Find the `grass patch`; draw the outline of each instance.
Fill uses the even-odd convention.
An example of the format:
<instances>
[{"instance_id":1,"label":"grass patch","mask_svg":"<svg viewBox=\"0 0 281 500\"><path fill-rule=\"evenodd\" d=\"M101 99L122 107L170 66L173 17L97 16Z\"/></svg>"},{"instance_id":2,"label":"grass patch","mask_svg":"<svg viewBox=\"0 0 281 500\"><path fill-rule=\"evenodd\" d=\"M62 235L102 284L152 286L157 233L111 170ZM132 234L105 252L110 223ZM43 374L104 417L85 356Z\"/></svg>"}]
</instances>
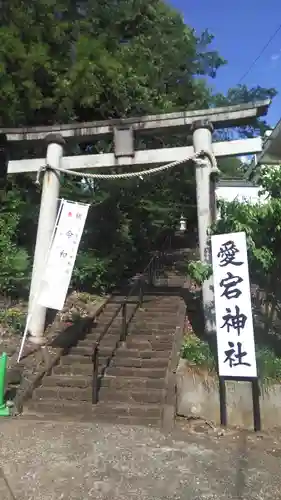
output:
<instances>
[{"instance_id":1,"label":"grass patch","mask_svg":"<svg viewBox=\"0 0 281 500\"><path fill-rule=\"evenodd\" d=\"M12 333L21 334L24 330L26 322L26 313L22 309L15 307L11 307L4 310L0 310L0 324L4 330L10 331Z\"/></svg>"},{"instance_id":2,"label":"grass patch","mask_svg":"<svg viewBox=\"0 0 281 500\"><path fill-rule=\"evenodd\" d=\"M264 382L268 383L281 382L281 358L276 356L273 350L269 348L265 347L261 347L256 350L257 365L258 369L259 378Z\"/></svg>"},{"instance_id":3,"label":"grass patch","mask_svg":"<svg viewBox=\"0 0 281 500\"><path fill-rule=\"evenodd\" d=\"M189 364L203 369L207 369L210 373L216 371L216 362L215 357L209 345L206 341L199 339L195 334L191 333L185 337L181 353L182 358L187 360ZM256 352L258 375L261 382L267 384L281 382L281 357L276 356L272 349L265 347L257 347Z\"/></svg>"},{"instance_id":4,"label":"grass patch","mask_svg":"<svg viewBox=\"0 0 281 500\"><path fill-rule=\"evenodd\" d=\"M182 348L181 354L183 359L186 359L190 364L195 365L199 367L207 369L209 371L214 371L216 367L215 359L213 354L208 343L204 341L199 339L195 334L191 333L185 338Z\"/></svg>"},{"instance_id":5,"label":"grass patch","mask_svg":"<svg viewBox=\"0 0 281 500\"><path fill-rule=\"evenodd\" d=\"M97 295L92 294L85 292L76 292L76 296L78 300L86 304L99 302L100 301L102 300L102 297Z\"/></svg>"}]
</instances>

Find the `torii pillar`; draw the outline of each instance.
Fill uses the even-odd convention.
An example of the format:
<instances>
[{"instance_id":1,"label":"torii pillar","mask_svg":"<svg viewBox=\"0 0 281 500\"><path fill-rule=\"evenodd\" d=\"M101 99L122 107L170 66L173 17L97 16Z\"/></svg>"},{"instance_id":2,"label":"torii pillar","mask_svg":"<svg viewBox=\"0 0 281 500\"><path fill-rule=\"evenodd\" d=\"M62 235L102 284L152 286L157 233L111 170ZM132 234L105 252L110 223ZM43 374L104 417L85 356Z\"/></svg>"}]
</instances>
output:
<instances>
[{"instance_id":1,"label":"torii pillar","mask_svg":"<svg viewBox=\"0 0 281 500\"><path fill-rule=\"evenodd\" d=\"M29 340L33 343L41 345L45 343L44 335L46 315L46 308L38 304L37 301L40 290L40 286L45 267L55 225L56 220L60 186L59 174L53 170L46 169L44 175L37 234L33 265L28 312L30 318L30 322L28 328L30 335ZM46 158L46 165L56 169L60 164L63 154L64 138L59 134L49 134L46 138L47 151Z\"/></svg>"},{"instance_id":2,"label":"torii pillar","mask_svg":"<svg viewBox=\"0 0 281 500\"><path fill-rule=\"evenodd\" d=\"M210 160L205 157L200 164L200 158L196 165L196 187L197 205L198 227L200 258L201 262L211 265L211 253L209 237L209 232L211 225L214 221L215 216L214 195L215 184L211 178L212 174L212 166ZM213 280L211 276L209 279L204 281L202 285L203 311L204 312L205 332L208 335L216 333L215 312L214 301ZM193 140L193 144L195 152L206 151L213 154L212 145L212 139L213 125L207 120L199 120L192 123Z\"/></svg>"}]
</instances>

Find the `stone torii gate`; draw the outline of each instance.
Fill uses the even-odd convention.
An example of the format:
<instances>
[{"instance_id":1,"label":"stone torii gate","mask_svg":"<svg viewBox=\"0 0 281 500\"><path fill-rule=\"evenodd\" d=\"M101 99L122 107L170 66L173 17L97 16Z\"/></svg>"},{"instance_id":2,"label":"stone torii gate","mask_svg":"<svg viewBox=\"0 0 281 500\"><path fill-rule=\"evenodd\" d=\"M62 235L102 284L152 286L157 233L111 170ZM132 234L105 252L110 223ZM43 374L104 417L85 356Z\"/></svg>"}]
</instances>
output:
<instances>
[{"instance_id":1,"label":"stone torii gate","mask_svg":"<svg viewBox=\"0 0 281 500\"><path fill-rule=\"evenodd\" d=\"M84 123L13 129L0 129L0 133L6 140L8 148L16 147L20 143L39 143L45 141L47 148L46 158L27 159L8 161L8 173L13 174L37 172L44 165L49 165L53 170L47 169L44 173L42 193L29 302L29 313L33 311L30 326L31 341L37 344L43 344L46 313L46 308L34 303L40 284L55 223L60 184L59 173L54 171L58 167L73 170L125 167L157 166L176 161L183 161L195 153L204 151L218 158L223 157L261 153L263 141L259 138L212 143L212 133L214 129L220 129L250 124L258 117L266 114L271 100L266 100L260 102L212 109L146 116L135 118ZM201 262L210 262L210 254L208 246L208 230L212 222L212 214L211 205L214 198L215 183L211 181L212 167L209 159L202 159L201 163L196 162L196 180L198 227ZM138 150L134 150L134 135L141 131L150 131L154 133L160 130L173 133L178 131L193 134L193 146ZM114 153L73 156L63 156L64 146L67 140L75 143L90 142L95 138L110 136L114 138ZM206 333L215 333L213 293L211 280L207 280L203 285L203 299Z\"/></svg>"}]
</instances>

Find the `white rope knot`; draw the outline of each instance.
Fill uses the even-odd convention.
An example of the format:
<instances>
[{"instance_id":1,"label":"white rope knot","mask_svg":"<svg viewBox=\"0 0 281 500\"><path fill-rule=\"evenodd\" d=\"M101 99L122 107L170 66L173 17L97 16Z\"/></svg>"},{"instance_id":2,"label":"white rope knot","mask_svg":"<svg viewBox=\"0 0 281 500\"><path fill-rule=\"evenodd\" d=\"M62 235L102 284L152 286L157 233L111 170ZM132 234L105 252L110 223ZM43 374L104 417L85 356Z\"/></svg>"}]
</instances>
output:
<instances>
[{"instance_id":1,"label":"white rope knot","mask_svg":"<svg viewBox=\"0 0 281 500\"><path fill-rule=\"evenodd\" d=\"M35 184L37 185L41 185L40 184L41 175L45 172L46 172L46 171L48 167L47 165L42 165L44 166L41 166L37 172Z\"/></svg>"},{"instance_id":2,"label":"white rope knot","mask_svg":"<svg viewBox=\"0 0 281 500\"><path fill-rule=\"evenodd\" d=\"M42 174L49 170L49 171L53 171L58 177L60 168L54 168L48 164L45 165L41 166L37 172L35 183L36 185L40 185L40 181L41 177Z\"/></svg>"}]
</instances>

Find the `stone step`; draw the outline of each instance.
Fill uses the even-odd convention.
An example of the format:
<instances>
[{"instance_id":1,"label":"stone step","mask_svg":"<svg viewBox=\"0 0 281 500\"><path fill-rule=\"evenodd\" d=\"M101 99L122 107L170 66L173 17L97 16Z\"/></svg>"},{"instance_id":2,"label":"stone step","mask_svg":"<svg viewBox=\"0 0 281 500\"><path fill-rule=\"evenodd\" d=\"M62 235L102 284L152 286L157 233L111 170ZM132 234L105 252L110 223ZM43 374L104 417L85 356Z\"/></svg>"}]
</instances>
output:
<instances>
[{"instance_id":1,"label":"stone step","mask_svg":"<svg viewBox=\"0 0 281 500\"><path fill-rule=\"evenodd\" d=\"M45 400L36 400L30 399L24 410L23 416L29 417L33 415L40 417L47 417L51 420L55 420L59 417L67 418L71 417L71 420L83 420L92 422L94 417L93 409L93 405L89 402L82 403L84 404L71 401Z\"/></svg>"},{"instance_id":2,"label":"stone step","mask_svg":"<svg viewBox=\"0 0 281 500\"><path fill-rule=\"evenodd\" d=\"M129 328L127 334L127 338L141 338L143 337L158 340L162 340L168 341L173 339L175 330L171 331L156 330L152 330L149 327L140 329ZM121 332L114 333L106 332L106 333L100 342L100 345L108 346L113 345L120 341ZM84 338L84 339L79 341L79 346L83 346L85 345L90 346L94 346L99 336L91 333Z\"/></svg>"},{"instance_id":3,"label":"stone step","mask_svg":"<svg viewBox=\"0 0 281 500\"><path fill-rule=\"evenodd\" d=\"M177 301L173 303L157 302L156 301L144 304L137 310L140 312L145 313L151 311L158 313L158 312L169 313L175 313L178 311L179 303L180 303L177 299Z\"/></svg>"},{"instance_id":4,"label":"stone step","mask_svg":"<svg viewBox=\"0 0 281 500\"><path fill-rule=\"evenodd\" d=\"M116 353L116 357L119 358L131 358L152 359L158 359L163 358L168 360L170 356L170 349L165 350L161 351L162 350L155 351L151 349L149 350L129 349L124 345L120 347Z\"/></svg>"},{"instance_id":5,"label":"stone step","mask_svg":"<svg viewBox=\"0 0 281 500\"><path fill-rule=\"evenodd\" d=\"M114 402L128 402L128 404L134 404L138 403L153 404L162 403L164 395L164 390L152 389L141 390L136 388L124 390L124 387L118 390L110 388L104 387L99 390L99 402L103 402L107 403Z\"/></svg>"},{"instance_id":6,"label":"stone step","mask_svg":"<svg viewBox=\"0 0 281 500\"><path fill-rule=\"evenodd\" d=\"M120 320L117 316L117 318L115 318L110 327L108 327L109 322L110 323L110 319L106 319L106 321L102 321L93 325L93 326L90 331L92 332L90 333L99 333L103 331L107 326L109 330L109 328L112 329L117 330L121 328L121 317Z\"/></svg>"},{"instance_id":7,"label":"stone step","mask_svg":"<svg viewBox=\"0 0 281 500\"><path fill-rule=\"evenodd\" d=\"M165 338L166 337L168 339L173 337L175 332L175 329L157 329L153 329L149 328L149 324L148 326L140 328L136 328L134 325L128 332L131 336L136 337L134 336L140 337L145 336L150 336L157 339Z\"/></svg>"},{"instance_id":8,"label":"stone step","mask_svg":"<svg viewBox=\"0 0 281 500\"><path fill-rule=\"evenodd\" d=\"M114 309L108 309L106 308L103 313L103 317L107 317L109 320L110 316L111 316L120 309L120 318L121 316L121 303L119 306ZM132 311L136 310L137 305L138 305L136 301L133 302L127 303L126 307L127 311L134 312Z\"/></svg>"},{"instance_id":9,"label":"stone step","mask_svg":"<svg viewBox=\"0 0 281 500\"><path fill-rule=\"evenodd\" d=\"M86 358L92 357L94 344L92 344L86 345L88 344L80 345L80 342L79 345L71 348L69 352L72 355L78 355L88 357ZM114 348L101 346L99 349L99 354L100 358L106 358L112 355Z\"/></svg>"},{"instance_id":10,"label":"stone step","mask_svg":"<svg viewBox=\"0 0 281 500\"><path fill-rule=\"evenodd\" d=\"M28 405L29 410L32 406L35 409L44 408L52 413L60 412L61 410L73 412L79 411L79 407L82 414L85 411L90 412L94 415L106 416L110 414L115 416L115 418L121 416L156 417L160 417L162 409L161 410L161 405L147 404L140 404L136 403L132 404L125 402L100 403L93 405L89 402L85 401L85 403L76 402L69 400L45 399L40 400L32 399Z\"/></svg>"},{"instance_id":11,"label":"stone step","mask_svg":"<svg viewBox=\"0 0 281 500\"><path fill-rule=\"evenodd\" d=\"M126 341L126 346L131 349L147 350L152 349L156 351L158 350L163 351L167 350L171 350L173 341L173 336L164 336L161 338L150 335L141 335L137 336L129 335Z\"/></svg>"},{"instance_id":12,"label":"stone step","mask_svg":"<svg viewBox=\"0 0 281 500\"><path fill-rule=\"evenodd\" d=\"M115 295L117 296L113 297L108 301L104 310L104 312L109 310L112 309L116 309L126 298L126 296L124 295Z\"/></svg>"},{"instance_id":13,"label":"stone step","mask_svg":"<svg viewBox=\"0 0 281 500\"><path fill-rule=\"evenodd\" d=\"M93 330L88 333L86 337L79 342L79 346L81 342L89 341L94 344L104 331L97 331ZM115 330L108 329L104 335L102 335L102 339L107 339L108 337L112 340L117 340L120 338L121 332L121 328L119 328Z\"/></svg>"},{"instance_id":14,"label":"stone step","mask_svg":"<svg viewBox=\"0 0 281 500\"><path fill-rule=\"evenodd\" d=\"M107 319L111 316L111 317L120 309L121 303L120 304L116 304L108 305L106 307L100 315L98 316L97 321L98 323L104 319L104 318L108 318Z\"/></svg>"},{"instance_id":15,"label":"stone step","mask_svg":"<svg viewBox=\"0 0 281 500\"><path fill-rule=\"evenodd\" d=\"M102 319L103 324L106 324L110 322L115 312L115 311L111 312L105 312L102 317L101 319ZM114 318L113 323L114 324L116 322L121 322L122 320L121 310L120 313ZM98 325L101 323L99 322L96 324Z\"/></svg>"},{"instance_id":16,"label":"stone step","mask_svg":"<svg viewBox=\"0 0 281 500\"><path fill-rule=\"evenodd\" d=\"M160 337L161 336L169 336L174 335L175 329L176 328L154 328L150 327L150 324L148 323L143 322L142 326L138 326L134 324L131 325L128 331L128 333L139 336L142 335L151 335Z\"/></svg>"},{"instance_id":17,"label":"stone step","mask_svg":"<svg viewBox=\"0 0 281 500\"><path fill-rule=\"evenodd\" d=\"M107 322L98 324L91 329L89 333L94 335L98 335L102 333L106 328L108 330L106 331L119 332L120 332L122 323L117 318L108 329L107 326L109 322Z\"/></svg>"},{"instance_id":18,"label":"stone step","mask_svg":"<svg viewBox=\"0 0 281 500\"><path fill-rule=\"evenodd\" d=\"M161 314L177 314L178 312L178 310L179 304L178 304L171 306L160 304L158 305L152 305L144 306L146 307L140 309L139 312L143 311L143 314L147 313L152 314L150 313Z\"/></svg>"},{"instance_id":19,"label":"stone step","mask_svg":"<svg viewBox=\"0 0 281 500\"><path fill-rule=\"evenodd\" d=\"M107 329L106 334L107 335L109 334L114 335L118 335L120 336L122 330L121 329L121 323L119 324L114 324L109 328ZM95 338L97 338L100 334L104 332L106 325L101 325L100 327L94 328L91 329L88 335L90 335Z\"/></svg>"},{"instance_id":20,"label":"stone step","mask_svg":"<svg viewBox=\"0 0 281 500\"><path fill-rule=\"evenodd\" d=\"M24 412L23 417L29 419L33 417L40 419L44 418L49 421L63 420L62 421L68 420L90 422L98 421L118 423L124 425L138 425L159 427L161 420L161 411L158 406L156 412L153 408L150 412L144 410L140 413L140 405L131 408L130 413L128 410L128 405L124 406L120 406L120 412L117 404L113 406L103 404L94 406L90 403L76 403L69 401L58 401L47 400L43 401L30 400L27 407Z\"/></svg>"},{"instance_id":21,"label":"stone step","mask_svg":"<svg viewBox=\"0 0 281 500\"><path fill-rule=\"evenodd\" d=\"M93 367L92 363L74 363L72 364L65 364L63 365L61 364L53 368L53 374L57 375L61 375L70 376L68 377L79 375L89 377L93 374ZM99 372L100 372L104 369L105 365L103 364L99 364Z\"/></svg>"},{"instance_id":22,"label":"stone step","mask_svg":"<svg viewBox=\"0 0 281 500\"><path fill-rule=\"evenodd\" d=\"M113 316L117 312L120 307L119 305L110 308L106 307L100 316L99 315L96 321L98 325L100 322L104 322L109 320L109 318Z\"/></svg>"},{"instance_id":23,"label":"stone step","mask_svg":"<svg viewBox=\"0 0 281 500\"><path fill-rule=\"evenodd\" d=\"M110 388L117 390L121 388L128 389L160 389L164 389L165 379L163 378L137 378L139 377L127 378L122 376L118 376L118 377L105 374L101 381L101 387L105 387Z\"/></svg>"},{"instance_id":24,"label":"stone step","mask_svg":"<svg viewBox=\"0 0 281 500\"><path fill-rule=\"evenodd\" d=\"M86 364L92 365L92 363L91 356L88 356L76 354L68 354L70 355L63 356L60 361L61 365ZM104 357L100 356L99 360L102 365L106 360L107 362L107 357Z\"/></svg>"},{"instance_id":25,"label":"stone step","mask_svg":"<svg viewBox=\"0 0 281 500\"><path fill-rule=\"evenodd\" d=\"M116 352L117 356L127 356L130 354L127 350L132 350L132 354L137 354L137 357L152 357L153 350L155 350L155 357L165 357L165 353L170 352L173 340L173 335L146 335L140 334L140 335L128 333L126 341L121 348L121 344ZM71 355L79 355L89 357L93 351L95 343L95 341L88 337L84 340L81 340L77 346L71 348L70 351ZM99 351L101 357L111 356L119 341L119 337L109 335L108 337L104 337L100 344Z\"/></svg>"},{"instance_id":26,"label":"stone step","mask_svg":"<svg viewBox=\"0 0 281 500\"><path fill-rule=\"evenodd\" d=\"M107 404L111 402L116 403L128 402L128 404L141 404L145 403L150 404L155 404L159 403L163 400L164 390L150 389L145 390L131 389L124 390L124 388L117 390L109 388L102 388L99 392L99 402L103 402ZM63 387L45 387L43 386L36 389L33 394L33 400L51 400L60 401L62 400L79 402L91 402L92 398L92 387L83 388Z\"/></svg>"},{"instance_id":27,"label":"stone step","mask_svg":"<svg viewBox=\"0 0 281 500\"><path fill-rule=\"evenodd\" d=\"M83 388L92 387L92 376L88 375L89 376L82 376L70 374L63 375L58 375L54 373L52 375L44 377L43 382L43 387L64 387Z\"/></svg>"},{"instance_id":28,"label":"stone step","mask_svg":"<svg viewBox=\"0 0 281 500\"><path fill-rule=\"evenodd\" d=\"M169 330L173 331L177 325L177 321L171 322L173 321L161 321L159 318L159 321L150 321L150 319L148 323L145 316L142 320L138 318L134 322L134 328L143 329L145 323L150 330L157 330L162 331Z\"/></svg>"},{"instance_id":29,"label":"stone step","mask_svg":"<svg viewBox=\"0 0 281 500\"><path fill-rule=\"evenodd\" d=\"M145 312L147 313L138 314L134 319L134 324L141 324L145 323L146 324L149 322L153 326L155 323L157 328L159 324L160 326L165 327L168 325L167 327L174 327L177 322L178 315L177 313L171 314L166 314L163 312L156 313L151 313Z\"/></svg>"},{"instance_id":30,"label":"stone step","mask_svg":"<svg viewBox=\"0 0 281 500\"><path fill-rule=\"evenodd\" d=\"M119 403L115 402L109 403L104 403L102 402L95 405L94 412L95 415L107 415L110 413L113 417L114 415L117 417L130 415L128 416L143 417L152 417L156 418L161 416L162 410L161 405L149 404L142 404L138 403L132 404L128 404L128 402Z\"/></svg>"},{"instance_id":31,"label":"stone step","mask_svg":"<svg viewBox=\"0 0 281 500\"><path fill-rule=\"evenodd\" d=\"M104 338L101 340L100 345L101 348L112 348L116 347L116 346L120 340L120 335L114 335L107 333ZM84 347L91 348L93 349L97 339L97 336L92 336L94 335L90 334L84 339L79 342L79 347Z\"/></svg>"},{"instance_id":32,"label":"stone step","mask_svg":"<svg viewBox=\"0 0 281 500\"><path fill-rule=\"evenodd\" d=\"M160 358L155 357L151 359L139 358L132 358L120 357L120 358L116 356L112 360L110 366L113 367L124 367L147 368L166 368L168 365L168 356L166 359Z\"/></svg>"},{"instance_id":33,"label":"stone step","mask_svg":"<svg viewBox=\"0 0 281 500\"><path fill-rule=\"evenodd\" d=\"M130 334L145 335L151 334L151 335L155 336L174 335L175 329L177 327L169 328L162 328L164 327L158 328L153 328L149 323L147 324L146 325L145 322L140 326L138 326L134 324L130 327L129 332Z\"/></svg>"},{"instance_id":34,"label":"stone step","mask_svg":"<svg viewBox=\"0 0 281 500\"><path fill-rule=\"evenodd\" d=\"M106 371L106 375L112 375L116 377L126 377L149 378L164 378L166 374L166 367L156 368L131 367L131 366L126 367L122 366L109 366Z\"/></svg>"},{"instance_id":35,"label":"stone step","mask_svg":"<svg viewBox=\"0 0 281 500\"><path fill-rule=\"evenodd\" d=\"M163 324L168 323L172 323L177 320L177 316L178 316L177 312L173 312L157 311L147 311L141 312L139 311L136 316L136 320L142 321L142 316L145 321L149 321L153 322L158 323L158 322Z\"/></svg>"},{"instance_id":36,"label":"stone step","mask_svg":"<svg viewBox=\"0 0 281 500\"><path fill-rule=\"evenodd\" d=\"M83 388L79 387L80 388L68 387L47 387L41 386L34 391L32 398L34 400L55 400L53 401L62 400L68 400L77 402L82 401L91 402L92 398L92 387Z\"/></svg>"}]
</instances>

